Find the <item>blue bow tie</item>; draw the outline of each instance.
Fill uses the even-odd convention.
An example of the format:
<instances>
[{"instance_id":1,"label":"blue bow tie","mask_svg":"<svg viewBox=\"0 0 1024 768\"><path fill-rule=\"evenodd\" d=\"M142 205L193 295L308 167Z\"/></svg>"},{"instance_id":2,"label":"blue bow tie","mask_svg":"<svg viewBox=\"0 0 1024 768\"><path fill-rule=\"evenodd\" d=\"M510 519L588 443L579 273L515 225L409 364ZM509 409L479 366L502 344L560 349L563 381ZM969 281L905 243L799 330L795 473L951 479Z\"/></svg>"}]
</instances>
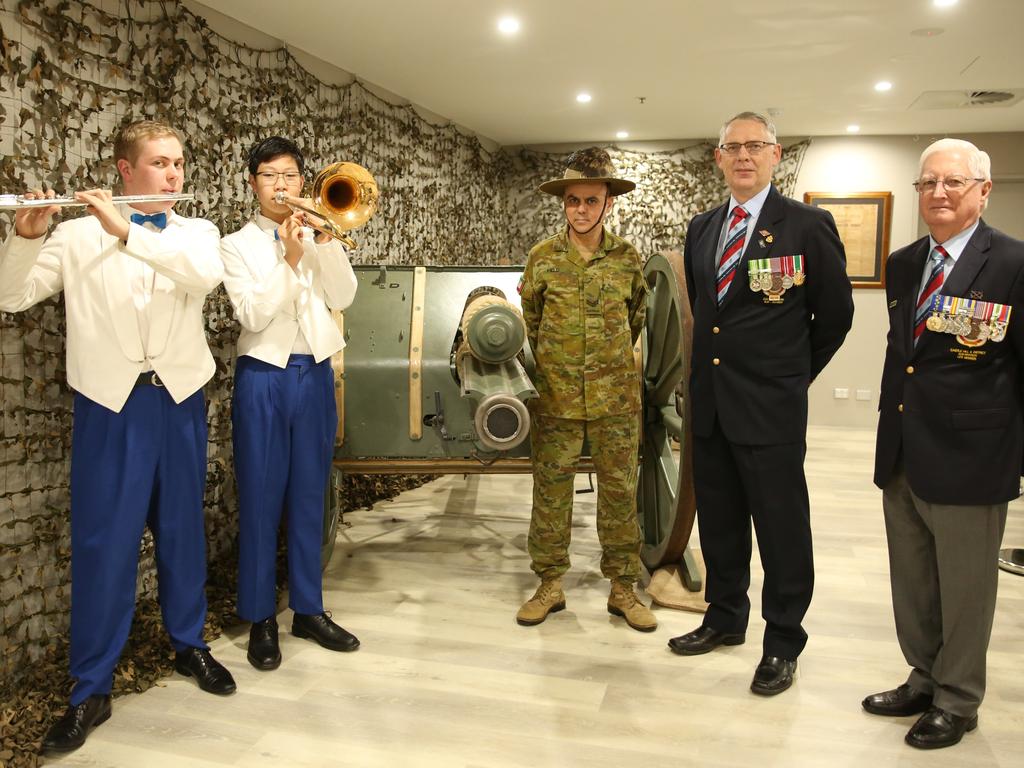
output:
<instances>
[{"instance_id":1,"label":"blue bow tie","mask_svg":"<svg viewBox=\"0 0 1024 768\"><path fill-rule=\"evenodd\" d=\"M275 228L273 232L275 241L279 241L280 239L279 235L278 228Z\"/></svg>"},{"instance_id":2,"label":"blue bow tie","mask_svg":"<svg viewBox=\"0 0 1024 768\"><path fill-rule=\"evenodd\" d=\"M156 227L162 230L167 227L167 216L166 212L161 212L156 214L148 215L137 213L131 214L131 222L141 225L147 222L151 223Z\"/></svg>"}]
</instances>

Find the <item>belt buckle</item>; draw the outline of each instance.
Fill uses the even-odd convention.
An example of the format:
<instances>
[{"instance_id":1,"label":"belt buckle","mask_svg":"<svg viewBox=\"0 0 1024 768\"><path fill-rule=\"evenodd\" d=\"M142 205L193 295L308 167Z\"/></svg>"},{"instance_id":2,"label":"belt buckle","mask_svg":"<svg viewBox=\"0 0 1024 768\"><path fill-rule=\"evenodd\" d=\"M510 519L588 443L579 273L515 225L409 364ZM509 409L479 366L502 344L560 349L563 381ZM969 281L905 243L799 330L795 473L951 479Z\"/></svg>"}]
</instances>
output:
<instances>
[{"instance_id":1,"label":"belt buckle","mask_svg":"<svg viewBox=\"0 0 1024 768\"><path fill-rule=\"evenodd\" d=\"M155 371L151 374L150 383L156 387L164 387L163 383L159 379Z\"/></svg>"}]
</instances>

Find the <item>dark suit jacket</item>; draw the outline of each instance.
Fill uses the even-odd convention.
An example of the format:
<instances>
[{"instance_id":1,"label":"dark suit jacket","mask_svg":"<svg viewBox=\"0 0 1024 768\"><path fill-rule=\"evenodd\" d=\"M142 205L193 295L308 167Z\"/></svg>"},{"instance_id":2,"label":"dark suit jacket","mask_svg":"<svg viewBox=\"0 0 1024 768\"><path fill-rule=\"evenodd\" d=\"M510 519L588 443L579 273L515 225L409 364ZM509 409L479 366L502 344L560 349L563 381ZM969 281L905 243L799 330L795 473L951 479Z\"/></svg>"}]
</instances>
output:
<instances>
[{"instance_id":1,"label":"dark suit jacket","mask_svg":"<svg viewBox=\"0 0 1024 768\"><path fill-rule=\"evenodd\" d=\"M981 346L968 348L953 335L925 330L915 349L912 336L913 316L929 246L927 237L891 254L886 265L886 287L890 325L882 380L874 481L881 488L889 481L902 455L909 486L917 496L931 503L966 505L998 504L1018 497L1024 445L1021 368L1024 359L1024 244L989 227L982 220L943 285L942 294L1013 305L1005 341L988 341Z\"/></svg>"},{"instance_id":2,"label":"dark suit jacket","mask_svg":"<svg viewBox=\"0 0 1024 768\"><path fill-rule=\"evenodd\" d=\"M716 416L727 439L737 444L762 445L804 441L807 418L807 387L840 347L853 321L852 287L845 269L845 251L830 213L784 197L772 186L757 221L748 229L746 250L721 308L716 302L717 248L728 204L697 216L689 224L684 251L687 286L694 316L691 383L693 433L698 436L710 436ZM749 259L803 255L806 281L785 291L780 304L770 304L761 292L751 292L748 279Z\"/></svg>"}]
</instances>

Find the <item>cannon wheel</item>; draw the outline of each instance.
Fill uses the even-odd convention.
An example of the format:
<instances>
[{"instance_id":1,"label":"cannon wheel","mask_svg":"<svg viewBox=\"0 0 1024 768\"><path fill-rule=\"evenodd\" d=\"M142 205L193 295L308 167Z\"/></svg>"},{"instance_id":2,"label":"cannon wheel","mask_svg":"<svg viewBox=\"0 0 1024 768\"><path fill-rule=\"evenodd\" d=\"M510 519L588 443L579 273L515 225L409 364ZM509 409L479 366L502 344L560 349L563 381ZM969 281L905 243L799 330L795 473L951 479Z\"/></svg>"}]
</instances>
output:
<instances>
[{"instance_id":1,"label":"cannon wheel","mask_svg":"<svg viewBox=\"0 0 1024 768\"><path fill-rule=\"evenodd\" d=\"M693 319L687 292L682 256L678 252L665 251L649 258L643 270L651 292L648 298L645 330L642 335L643 407L641 459L637 491L637 506L643 541L642 560L650 572L662 566L683 563L681 571L689 589L700 589L699 578L687 550L696 512L692 472L692 435L690 431L688 387ZM673 436L679 441L679 462L671 449Z\"/></svg>"},{"instance_id":2,"label":"cannon wheel","mask_svg":"<svg viewBox=\"0 0 1024 768\"><path fill-rule=\"evenodd\" d=\"M321 570L326 568L334 551L338 525L341 512L341 493L343 477L343 471L333 466L329 474L324 496L324 511L321 552Z\"/></svg>"}]
</instances>

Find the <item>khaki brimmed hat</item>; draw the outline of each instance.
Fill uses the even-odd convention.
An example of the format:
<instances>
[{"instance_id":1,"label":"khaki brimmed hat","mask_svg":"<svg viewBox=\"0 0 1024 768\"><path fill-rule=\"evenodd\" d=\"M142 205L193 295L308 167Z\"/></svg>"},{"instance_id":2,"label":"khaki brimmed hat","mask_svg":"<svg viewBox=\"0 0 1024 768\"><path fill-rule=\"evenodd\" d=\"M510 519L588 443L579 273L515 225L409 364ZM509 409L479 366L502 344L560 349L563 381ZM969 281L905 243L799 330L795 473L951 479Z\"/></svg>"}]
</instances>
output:
<instances>
[{"instance_id":1,"label":"khaki brimmed hat","mask_svg":"<svg viewBox=\"0 0 1024 768\"><path fill-rule=\"evenodd\" d=\"M567 158L565 171L561 178L547 181L539 186L538 190L561 198L566 187L572 184L583 182L601 182L609 184L609 195L615 196L632 191L636 186L633 181L616 177L615 167L608 152L598 147L592 147L575 151Z\"/></svg>"}]
</instances>

